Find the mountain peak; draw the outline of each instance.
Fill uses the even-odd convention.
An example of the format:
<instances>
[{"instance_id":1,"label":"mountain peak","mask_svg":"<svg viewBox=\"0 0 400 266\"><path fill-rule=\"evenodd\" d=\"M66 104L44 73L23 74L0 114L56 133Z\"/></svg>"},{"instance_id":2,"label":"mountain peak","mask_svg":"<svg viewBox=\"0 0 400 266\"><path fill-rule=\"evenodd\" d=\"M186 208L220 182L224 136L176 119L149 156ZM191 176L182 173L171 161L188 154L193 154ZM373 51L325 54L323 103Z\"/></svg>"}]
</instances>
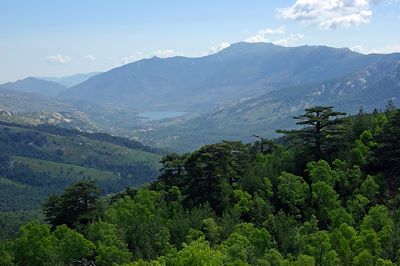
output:
<instances>
[{"instance_id":1,"label":"mountain peak","mask_svg":"<svg viewBox=\"0 0 400 266\"><path fill-rule=\"evenodd\" d=\"M259 42L254 43L244 42L238 42L232 44L228 47L220 51L218 54L228 54L226 53L233 54L254 53L258 53L264 51L271 50L284 49L285 47L275 45L271 43Z\"/></svg>"}]
</instances>

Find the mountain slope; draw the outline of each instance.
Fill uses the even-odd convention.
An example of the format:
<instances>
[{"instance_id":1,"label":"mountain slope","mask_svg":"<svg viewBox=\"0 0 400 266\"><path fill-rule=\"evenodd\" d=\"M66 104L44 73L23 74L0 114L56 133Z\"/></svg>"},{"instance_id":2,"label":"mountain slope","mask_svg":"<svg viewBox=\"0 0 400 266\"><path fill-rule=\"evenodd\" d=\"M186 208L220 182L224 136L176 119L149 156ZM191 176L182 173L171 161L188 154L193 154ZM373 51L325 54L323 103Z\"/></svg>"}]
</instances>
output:
<instances>
[{"instance_id":1,"label":"mountain slope","mask_svg":"<svg viewBox=\"0 0 400 266\"><path fill-rule=\"evenodd\" d=\"M319 82L352 73L369 65L392 57L392 55L364 55L353 52L348 49L340 49L318 46L283 47L265 43L236 43L216 54L198 58L175 57L162 59L156 57L135 62L100 74L64 92L64 96L86 100L91 102L132 108L136 110L169 110L195 112L206 111L219 105L229 103L244 97L252 97L285 87L314 82Z\"/></svg>"},{"instance_id":2,"label":"mountain slope","mask_svg":"<svg viewBox=\"0 0 400 266\"><path fill-rule=\"evenodd\" d=\"M66 87L71 87L83 82L96 75L100 73L101 72L89 72L91 73L81 74L77 74L69 76L63 77L36 77L39 79L53 82L57 83Z\"/></svg>"},{"instance_id":3,"label":"mountain slope","mask_svg":"<svg viewBox=\"0 0 400 266\"><path fill-rule=\"evenodd\" d=\"M67 89L66 87L57 83L50 81L42 80L37 78L31 77L26 78L15 82L10 82L0 85L3 87L8 89L13 90L24 92L42 94L40 95L49 96L55 96Z\"/></svg>"},{"instance_id":4,"label":"mountain slope","mask_svg":"<svg viewBox=\"0 0 400 266\"><path fill-rule=\"evenodd\" d=\"M115 137L105 134L92 134L51 126L37 126L25 125L0 121L0 238L5 237L6 232L11 232L8 217L13 217L22 211L24 215L17 222L23 222L30 217L37 217L44 199L51 194L62 192L65 186L82 179L95 179L102 189L103 194L120 191L129 186L137 186L152 180L158 175L158 162L160 155L156 150L132 140Z\"/></svg>"},{"instance_id":5,"label":"mountain slope","mask_svg":"<svg viewBox=\"0 0 400 266\"><path fill-rule=\"evenodd\" d=\"M216 142L225 139L234 140L232 139L251 140L253 134L269 137L275 136L274 130L278 128L286 129L295 127L295 122L291 117L303 113L304 109L316 105L332 105L338 110L353 113L357 112L360 107L371 111L375 108L383 108L389 99L400 102L400 59L394 59L372 64L361 70L346 76L318 83L306 84L286 88L268 93L261 96L243 100L231 105L218 108L213 111L184 122L161 127L156 130L145 132L144 137L148 140L154 140L153 145L172 147L178 150L189 150L200 146L206 143ZM391 57L400 56L398 54Z\"/></svg>"}]
</instances>

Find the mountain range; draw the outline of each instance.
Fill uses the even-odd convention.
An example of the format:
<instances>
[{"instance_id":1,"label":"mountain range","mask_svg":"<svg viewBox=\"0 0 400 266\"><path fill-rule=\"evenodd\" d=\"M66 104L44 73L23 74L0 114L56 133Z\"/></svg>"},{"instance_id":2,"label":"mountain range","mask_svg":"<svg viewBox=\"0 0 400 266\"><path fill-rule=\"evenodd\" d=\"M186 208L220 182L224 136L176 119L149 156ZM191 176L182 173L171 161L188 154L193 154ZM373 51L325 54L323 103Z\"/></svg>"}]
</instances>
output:
<instances>
[{"instance_id":1,"label":"mountain range","mask_svg":"<svg viewBox=\"0 0 400 266\"><path fill-rule=\"evenodd\" d=\"M59 94L63 91L67 89L67 87L55 82L40 79L33 77L29 77L24 79L13 82L9 82L1 85L3 87L7 89L19 91L24 92L40 94L46 96L55 96Z\"/></svg>"},{"instance_id":2,"label":"mountain range","mask_svg":"<svg viewBox=\"0 0 400 266\"><path fill-rule=\"evenodd\" d=\"M303 112L304 108L316 105L333 105L339 110L354 113L362 106L367 109L382 108L390 98L396 102L400 97L400 54L372 54L366 55L354 52L347 48L334 48L323 46L284 47L266 43L246 43L240 42L233 45L215 54L196 58L181 57L161 58L155 57L134 62L103 73L98 73L69 88L52 82L31 78L10 84L4 84L0 91L24 91L24 98L34 97L33 103L41 102L36 109L45 108L71 108L87 114L94 119L104 118L100 128L137 138L152 145L171 148L180 151L193 149L204 144L224 139L250 140L251 133L268 137L273 136L276 128L290 128L296 126L290 117ZM140 117L141 112L186 112L184 116L168 119L152 121L143 121ZM25 83L39 84L39 80L43 84L35 89ZM2 103L0 107L8 111ZM48 84L53 86L50 90Z\"/></svg>"},{"instance_id":3,"label":"mountain range","mask_svg":"<svg viewBox=\"0 0 400 266\"><path fill-rule=\"evenodd\" d=\"M233 104L220 107L191 119L162 127L161 129L147 132L146 137L153 145L173 147L181 151L190 150L205 144L225 140L254 140L253 134L268 137L276 137L275 129L293 129L296 125L292 117L303 113L305 108L320 105L334 106L336 110L344 111L352 114L358 111L361 107L365 110L371 111L376 108L383 109L390 99L399 104L400 94L400 60L394 59L373 64L356 72L340 78L335 78L322 82L293 86L267 93L261 96L241 100Z\"/></svg>"},{"instance_id":4,"label":"mountain range","mask_svg":"<svg viewBox=\"0 0 400 266\"><path fill-rule=\"evenodd\" d=\"M57 83L66 87L71 87L83 82L92 77L100 73L101 72L89 72L91 73L77 74L69 76L61 77L37 77L37 78L42 80L51 81Z\"/></svg>"},{"instance_id":5,"label":"mountain range","mask_svg":"<svg viewBox=\"0 0 400 266\"><path fill-rule=\"evenodd\" d=\"M157 110L170 111L203 112L242 98L259 96L269 92L286 87L323 81L344 76L357 71L375 63L400 57L396 55L363 55L352 51L346 48L339 49L321 46L284 47L266 43L236 43L216 54L197 58L176 57L168 58L159 58L155 57L138 61L97 75L63 92L62 96L86 100L98 104L113 106L122 106L142 111Z\"/></svg>"}]
</instances>

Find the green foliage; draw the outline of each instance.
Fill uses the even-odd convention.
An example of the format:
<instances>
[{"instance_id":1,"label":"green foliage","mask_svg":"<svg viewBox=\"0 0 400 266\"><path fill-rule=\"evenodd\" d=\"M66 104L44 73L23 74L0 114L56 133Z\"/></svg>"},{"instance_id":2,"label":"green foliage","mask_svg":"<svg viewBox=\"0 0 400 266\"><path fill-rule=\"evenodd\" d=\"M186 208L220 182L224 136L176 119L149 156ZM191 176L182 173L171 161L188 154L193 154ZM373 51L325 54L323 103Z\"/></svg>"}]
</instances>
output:
<instances>
[{"instance_id":1,"label":"green foliage","mask_svg":"<svg viewBox=\"0 0 400 266\"><path fill-rule=\"evenodd\" d=\"M317 161L324 158L328 158L328 154L337 151L339 146L335 145L343 139L343 129L340 127L344 120L338 117L346 115L346 113L333 111L333 107L319 106L310 108L306 109L304 114L293 118L301 121L296 124L307 126L304 128L299 130L285 131L280 131L280 133L285 133L300 139L305 146L305 149L313 154L313 159Z\"/></svg>"},{"instance_id":2,"label":"green foliage","mask_svg":"<svg viewBox=\"0 0 400 266\"><path fill-rule=\"evenodd\" d=\"M370 159L371 155L371 149L372 149L376 148L377 144L378 143L374 142L373 137L371 130L365 130L355 142L355 147L351 149L351 161L358 165L364 165L368 163Z\"/></svg>"},{"instance_id":3,"label":"green foliage","mask_svg":"<svg viewBox=\"0 0 400 266\"><path fill-rule=\"evenodd\" d=\"M135 258L146 258L144 259L154 258L159 254L165 254L170 248L170 233L168 227L165 226L166 221L162 218L166 215L165 210L160 205L162 200L159 192L153 191L147 189L143 189L138 191L134 198L125 197L116 201L106 212L106 221L115 225L123 231L124 241L128 244L128 248L132 251Z\"/></svg>"},{"instance_id":4,"label":"green foliage","mask_svg":"<svg viewBox=\"0 0 400 266\"><path fill-rule=\"evenodd\" d=\"M211 244L215 244L219 242L220 238L221 226L219 226L217 222L212 218L208 218L203 220L203 224L202 231L203 231L206 238Z\"/></svg>"},{"instance_id":5,"label":"green foliage","mask_svg":"<svg viewBox=\"0 0 400 266\"><path fill-rule=\"evenodd\" d=\"M96 245L97 251L97 255L95 259L97 265L104 266L108 265L128 263L131 259L131 254L127 248L127 244L124 242L120 236L116 226L112 224L104 222L95 222L89 226L88 234L88 238Z\"/></svg>"},{"instance_id":6,"label":"green foliage","mask_svg":"<svg viewBox=\"0 0 400 266\"><path fill-rule=\"evenodd\" d=\"M349 198L353 195L355 190L360 186L363 181L362 173L360 167L357 165L352 165L347 162L342 160L337 159L332 162L332 167L338 176L338 181L336 184L336 191L340 194L342 198L347 200Z\"/></svg>"},{"instance_id":7,"label":"green foliage","mask_svg":"<svg viewBox=\"0 0 400 266\"><path fill-rule=\"evenodd\" d=\"M357 239L357 232L354 228L350 226L343 222L339 227L337 227L331 231L330 236L331 244L340 258L343 265L348 265L352 262L354 255L354 250L355 242Z\"/></svg>"},{"instance_id":8,"label":"green foliage","mask_svg":"<svg viewBox=\"0 0 400 266\"><path fill-rule=\"evenodd\" d=\"M55 195L51 196L44 204L44 213L48 222L54 226L60 225L64 224L72 228L83 229L80 227L85 227L88 223L100 215L99 213L99 200L100 190L96 185L95 180L90 180L86 181L80 181L66 188L64 192L61 196Z\"/></svg>"},{"instance_id":9,"label":"green foliage","mask_svg":"<svg viewBox=\"0 0 400 266\"><path fill-rule=\"evenodd\" d=\"M386 173L390 179L390 187L393 191L400 187L400 181L398 180L398 176L400 172L400 110L396 109L390 113L388 122L384 126L381 132L378 137L378 146L375 151L376 167Z\"/></svg>"},{"instance_id":10,"label":"green foliage","mask_svg":"<svg viewBox=\"0 0 400 266\"><path fill-rule=\"evenodd\" d=\"M95 248L94 244L88 240L82 235L70 229L66 225L61 225L56 228L54 232L52 232L56 239L55 241L56 251L61 260L63 265L70 265L77 261L78 259L91 257Z\"/></svg>"},{"instance_id":11,"label":"green foliage","mask_svg":"<svg viewBox=\"0 0 400 266\"><path fill-rule=\"evenodd\" d=\"M296 176L292 174L284 172L278 179L277 196L281 203L287 208L288 212L295 215L299 214L301 210L303 210L306 206L307 201L309 198L309 187L302 177Z\"/></svg>"},{"instance_id":12,"label":"green foliage","mask_svg":"<svg viewBox=\"0 0 400 266\"><path fill-rule=\"evenodd\" d=\"M173 254L165 257L165 265L178 266L217 266L222 265L225 260L225 255L220 251L211 249L209 244L202 237L188 244L184 244L182 249L177 254Z\"/></svg>"},{"instance_id":13,"label":"green foliage","mask_svg":"<svg viewBox=\"0 0 400 266\"><path fill-rule=\"evenodd\" d=\"M368 250L363 250L363 251L358 254L358 255L354 257L353 261L353 265L358 266L373 266L373 258L371 254Z\"/></svg>"},{"instance_id":14,"label":"green foliage","mask_svg":"<svg viewBox=\"0 0 400 266\"><path fill-rule=\"evenodd\" d=\"M320 224L324 229L328 223L329 212L339 207L340 206L339 197L335 190L329 185L323 181L319 181L319 182L312 184L312 202L315 207L316 214L317 218L320 222Z\"/></svg>"},{"instance_id":15,"label":"green foliage","mask_svg":"<svg viewBox=\"0 0 400 266\"><path fill-rule=\"evenodd\" d=\"M247 223L243 223L236 226L233 232L226 241L222 242L220 247L223 252L228 255L228 264L231 263L236 265L240 265L255 264L257 260L262 258L267 250L273 246L271 236L267 230L263 228L256 228L251 224Z\"/></svg>"},{"instance_id":16,"label":"green foliage","mask_svg":"<svg viewBox=\"0 0 400 266\"><path fill-rule=\"evenodd\" d=\"M338 176L336 172L332 170L330 166L327 162L323 160L319 160L318 162L313 161L308 163L307 166L307 170L309 174L310 179L312 183L323 182L332 186L334 186L336 181L338 180Z\"/></svg>"},{"instance_id":17,"label":"green foliage","mask_svg":"<svg viewBox=\"0 0 400 266\"><path fill-rule=\"evenodd\" d=\"M0 265L3 266L12 266L13 264L14 259L9 253L6 249L4 245L0 241Z\"/></svg>"},{"instance_id":18,"label":"green foliage","mask_svg":"<svg viewBox=\"0 0 400 266\"><path fill-rule=\"evenodd\" d=\"M233 191L233 200L234 204L233 207L233 211L237 216L241 216L245 214L248 214L251 209L252 206L251 195L245 191L243 191L238 189Z\"/></svg>"},{"instance_id":19,"label":"green foliage","mask_svg":"<svg viewBox=\"0 0 400 266\"><path fill-rule=\"evenodd\" d=\"M234 158L232 152L232 148L230 145L223 143L224 144L210 145L206 146L191 155L187 160L185 169L190 177L189 182L186 186L185 192L189 195L190 202L194 205L202 204L208 202L214 210L220 213L227 208L232 192L231 186L237 179L237 173L233 166L233 162Z\"/></svg>"},{"instance_id":20,"label":"green foliage","mask_svg":"<svg viewBox=\"0 0 400 266\"><path fill-rule=\"evenodd\" d=\"M305 140L303 135L292 135L292 142L287 147L284 140L260 154L258 145L224 142L206 146L194 152L181 155L173 154L166 156L162 161L162 173L156 182L140 188L132 188L102 200L93 182L86 180L66 188L64 194L49 197L45 206L46 219L54 226L33 222L23 226L17 236L0 247L0 265L60 265L87 264L93 261L98 265L133 265L137 266L186 265L259 265L263 266L316 265L393 265L400 262L400 195L392 186L395 179L392 169L385 171L377 165L382 139L378 138L387 133L390 127L400 127L390 121L396 117L395 109L383 115L378 112L371 114L362 113L346 119L347 123L333 122L320 132L323 137L321 153L326 160L313 161L300 142ZM2 180L0 184L17 187L21 184ZM333 145L340 145L334 149L342 152L326 153ZM4 157L5 170L10 166L9 160ZM305 158L299 161L302 151ZM336 142L339 138L343 140L342 144ZM386 125L386 115L389 119ZM328 121L334 121L332 116Z\"/></svg>"},{"instance_id":21,"label":"green foliage","mask_svg":"<svg viewBox=\"0 0 400 266\"><path fill-rule=\"evenodd\" d=\"M52 265L57 264L58 258L56 251L55 241L55 237L51 235L50 228L49 226L43 224L33 223L29 223L21 228L17 236L10 244L11 248L11 252L17 265L31 265L35 266L46 265Z\"/></svg>"},{"instance_id":22,"label":"green foliage","mask_svg":"<svg viewBox=\"0 0 400 266\"><path fill-rule=\"evenodd\" d=\"M57 227L54 232L50 232L50 227L47 225L35 223L30 223L25 226L21 227L20 231L17 236L10 244L11 254L12 254L17 265L70 265L83 258L89 258L92 256L95 247L93 243L83 237L84 236L70 229L64 225Z\"/></svg>"},{"instance_id":23,"label":"green foliage","mask_svg":"<svg viewBox=\"0 0 400 266\"><path fill-rule=\"evenodd\" d=\"M368 175L364 182L361 185L359 190L360 194L367 198L371 201L374 201L379 194L379 186L376 184L375 179L373 176Z\"/></svg>"}]
</instances>

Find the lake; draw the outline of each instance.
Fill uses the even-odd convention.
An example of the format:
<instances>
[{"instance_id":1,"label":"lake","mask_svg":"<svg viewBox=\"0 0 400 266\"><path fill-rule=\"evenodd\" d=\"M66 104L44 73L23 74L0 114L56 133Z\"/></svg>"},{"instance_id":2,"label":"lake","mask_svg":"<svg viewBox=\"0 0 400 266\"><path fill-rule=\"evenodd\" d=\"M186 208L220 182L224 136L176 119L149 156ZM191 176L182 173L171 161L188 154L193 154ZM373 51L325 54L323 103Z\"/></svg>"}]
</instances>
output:
<instances>
[{"instance_id":1,"label":"lake","mask_svg":"<svg viewBox=\"0 0 400 266\"><path fill-rule=\"evenodd\" d=\"M172 118L181 116L185 114L186 114L186 112L170 111L158 111L156 112L145 112L139 113L139 116L148 121L165 119L166 118Z\"/></svg>"}]
</instances>

